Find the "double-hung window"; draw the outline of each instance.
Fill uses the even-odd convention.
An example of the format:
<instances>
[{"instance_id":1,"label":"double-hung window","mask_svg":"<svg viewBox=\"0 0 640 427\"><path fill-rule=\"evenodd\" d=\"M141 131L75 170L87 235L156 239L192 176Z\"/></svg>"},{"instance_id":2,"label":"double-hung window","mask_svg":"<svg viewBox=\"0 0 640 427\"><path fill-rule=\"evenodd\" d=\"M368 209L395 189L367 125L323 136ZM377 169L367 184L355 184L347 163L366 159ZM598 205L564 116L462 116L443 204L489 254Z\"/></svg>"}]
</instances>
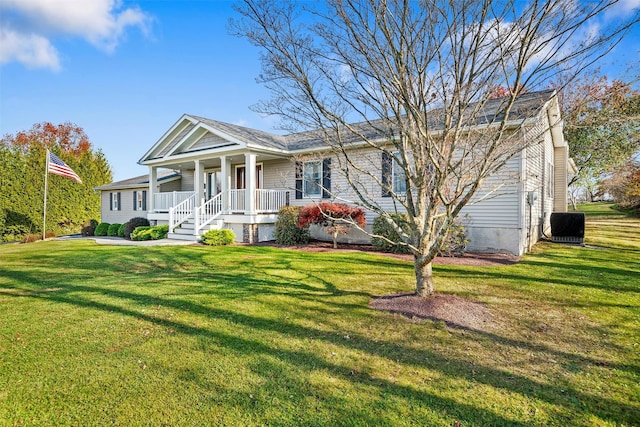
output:
<instances>
[{"instance_id":1,"label":"double-hung window","mask_svg":"<svg viewBox=\"0 0 640 427\"><path fill-rule=\"evenodd\" d=\"M322 197L322 181L323 177L322 170L322 161L310 161L303 164L303 194L307 197Z\"/></svg>"},{"instance_id":2,"label":"double-hung window","mask_svg":"<svg viewBox=\"0 0 640 427\"><path fill-rule=\"evenodd\" d=\"M394 157L392 164L392 174L393 192L397 194L402 194L406 193L406 177L404 169L398 164Z\"/></svg>"},{"instance_id":3,"label":"double-hung window","mask_svg":"<svg viewBox=\"0 0 640 427\"><path fill-rule=\"evenodd\" d=\"M147 192L143 190L144 191L134 191L134 195L133 208L134 211L143 211L147 210L146 203L146 194Z\"/></svg>"},{"instance_id":4,"label":"double-hung window","mask_svg":"<svg viewBox=\"0 0 640 427\"><path fill-rule=\"evenodd\" d=\"M112 193L111 194L111 210L115 211L120 210L120 193L118 192L114 192Z\"/></svg>"}]
</instances>

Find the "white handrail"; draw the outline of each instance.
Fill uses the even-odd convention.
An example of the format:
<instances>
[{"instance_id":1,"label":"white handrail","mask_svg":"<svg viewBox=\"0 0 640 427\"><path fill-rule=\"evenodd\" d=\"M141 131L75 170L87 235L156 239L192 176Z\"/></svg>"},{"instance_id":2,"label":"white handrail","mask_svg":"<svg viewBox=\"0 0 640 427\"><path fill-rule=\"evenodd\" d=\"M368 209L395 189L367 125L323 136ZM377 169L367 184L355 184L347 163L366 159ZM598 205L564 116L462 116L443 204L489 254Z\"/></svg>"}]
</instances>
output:
<instances>
[{"instance_id":1,"label":"white handrail","mask_svg":"<svg viewBox=\"0 0 640 427\"><path fill-rule=\"evenodd\" d=\"M195 197L196 197L195 193L177 205L169 209L169 232L173 232L176 227L184 222L194 214Z\"/></svg>"},{"instance_id":2,"label":"white handrail","mask_svg":"<svg viewBox=\"0 0 640 427\"><path fill-rule=\"evenodd\" d=\"M219 193L196 209L195 220L195 227L194 234L199 235L200 230L207 225L219 217L222 212L222 201L223 193Z\"/></svg>"},{"instance_id":3,"label":"white handrail","mask_svg":"<svg viewBox=\"0 0 640 427\"><path fill-rule=\"evenodd\" d=\"M157 212L160 211L167 211L171 208L182 202L190 197L196 193L193 191L175 191L171 192L162 192L153 194L153 210Z\"/></svg>"}]
</instances>

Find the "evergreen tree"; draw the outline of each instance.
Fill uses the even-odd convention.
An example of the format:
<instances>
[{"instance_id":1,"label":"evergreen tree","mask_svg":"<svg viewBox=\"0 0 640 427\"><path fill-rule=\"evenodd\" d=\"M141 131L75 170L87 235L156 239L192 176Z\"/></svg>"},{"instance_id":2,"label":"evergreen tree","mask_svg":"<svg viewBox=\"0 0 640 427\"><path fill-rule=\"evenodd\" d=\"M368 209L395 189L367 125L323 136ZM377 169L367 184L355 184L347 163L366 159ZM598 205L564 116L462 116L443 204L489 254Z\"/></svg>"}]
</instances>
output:
<instances>
[{"instance_id":1,"label":"evergreen tree","mask_svg":"<svg viewBox=\"0 0 640 427\"><path fill-rule=\"evenodd\" d=\"M61 176L49 174L46 230L57 234L80 231L83 221L100 216L100 196L94 191L95 187L111 182L112 174L110 167L103 153L99 150L94 150L87 136L82 128L71 123L55 125L48 123L38 123L29 130L19 132L14 135L5 135L0 141L0 240L13 240L24 234L43 232L44 185L46 165L46 150L48 149L59 157L82 178L82 184Z\"/></svg>"}]
</instances>

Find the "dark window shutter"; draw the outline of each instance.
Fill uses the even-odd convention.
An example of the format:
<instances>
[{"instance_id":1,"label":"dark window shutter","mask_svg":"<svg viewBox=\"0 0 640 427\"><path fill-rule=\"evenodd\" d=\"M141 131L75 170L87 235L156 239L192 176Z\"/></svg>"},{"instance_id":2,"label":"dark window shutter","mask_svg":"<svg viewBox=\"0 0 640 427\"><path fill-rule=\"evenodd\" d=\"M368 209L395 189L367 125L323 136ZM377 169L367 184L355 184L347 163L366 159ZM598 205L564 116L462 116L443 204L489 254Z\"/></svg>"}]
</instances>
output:
<instances>
[{"instance_id":1,"label":"dark window shutter","mask_svg":"<svg viewBox=\"0 0 640 427\"><path fill-rule=\"evenodd\" d=\"M121 192L118 192L117 195L117 210L122 210L121 197Z\"/></svg>"},{"instance_id":2,"label":"dark window shutter","mask_svg":"<svg viewBox=\"0 0 640 427\"><path fill-rule=\"evenodd\" d=\"M331 158L324 158L322 165L322 187L323 185L322 194L322 198L330 198L331 186Z\"/></svg>"},{"instance_id":3,"label":"dark window shutter","mask_svg":"<svg viewBox=\"0 0 640 427\"><path fill-rule=\"evenodd\" d=\"M295 162L295 199L303 199L303 162Z\"/></svg>"},{"instance_id":4,"label":"dark window shutter","mask_svg":"<svg viewBox=\"0 0 640 427\"><path fill-rule=\"evenodd\" d=\"M142 192L142 210L145 211L147 210L147 192L148 191L144 190Z\"/></svg>"},{"instance_id":5,"label":"dark window shutter","mask_svg":"<svg viewBox=\"0 0 640 427\"><path fill-rule=\"evenodd\" d=\"M133 210L136 211L137 209L137 191L133 191Z\"/></svg>"},{"instance_id":6,"label":"dark window shutter","mask_svg":"<svg viewBox=\"0 0 640 427\"><path fill-rule=\"evenodd\" d=\"M113 193L109 193L109 205L110 207L109 206L110 211L113 211Z\"/></svg>"},{"instance_id":7,"label":"dark window shutter","mask_svg":"<svg viewBox=\"0 0 640 427\"><path fill-rule=\"evenodd\" d=\"M391 197L390 188L392 184L392 174L393 158L389 153L382 151L382 160L381 167L382 173L381 177L382 187L382 197Z\"/></svg>"}]
</instances>

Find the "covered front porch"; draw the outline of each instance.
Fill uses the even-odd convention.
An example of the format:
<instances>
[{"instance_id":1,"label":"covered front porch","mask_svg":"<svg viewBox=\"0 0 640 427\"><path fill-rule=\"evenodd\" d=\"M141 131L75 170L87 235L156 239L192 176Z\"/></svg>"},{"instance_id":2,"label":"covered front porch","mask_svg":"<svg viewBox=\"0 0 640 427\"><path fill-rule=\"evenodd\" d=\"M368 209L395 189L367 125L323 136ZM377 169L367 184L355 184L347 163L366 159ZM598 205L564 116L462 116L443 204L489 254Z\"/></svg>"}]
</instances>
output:
<instances>
[{"instance_id":1,"label":"covered front porch","mask_svg":"<svg viewBox=\"0 0 640 427\"><path fill-rule=\"evenodd\" d=\"M148 219L158 224L169 224L169 237L196 239L208 230L214 228L230 228L235 230L238 241L245 241L248 232L250 242L255 240L253 236L257 233L258 224L265 226L275 223L278 210L283 206L290 205L291 191L285 188L265 188L264 172L265 160L274 160L270 157L251 152L246 152L192 160L149 167L149 196ZM182 178L179 190L159 192L158 188L157 177L160 168L171 168L181 172Z\"/></svg>"}]
</instances>

